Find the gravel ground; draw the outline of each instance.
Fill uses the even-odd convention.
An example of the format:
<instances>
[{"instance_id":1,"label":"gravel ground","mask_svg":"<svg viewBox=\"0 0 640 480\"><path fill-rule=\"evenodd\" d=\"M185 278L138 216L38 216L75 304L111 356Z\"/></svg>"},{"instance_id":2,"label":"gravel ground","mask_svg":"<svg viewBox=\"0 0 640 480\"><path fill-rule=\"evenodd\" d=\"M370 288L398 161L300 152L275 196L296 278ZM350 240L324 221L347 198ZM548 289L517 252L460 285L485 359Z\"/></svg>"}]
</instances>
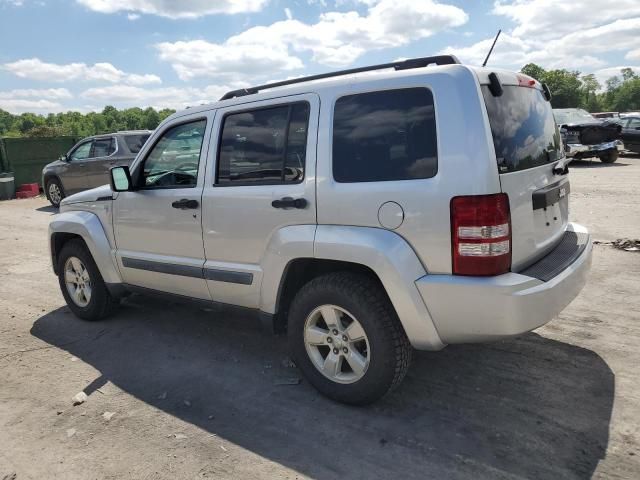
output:
<instances>
[{"instance_id":1,"label":"gravel ground","mask_svg":"<svg viewBox=\"0 0 640 480\"><path fill-rule=\"evenodd\" d=\"M542 328L512 340L483 345L453 346L436 353L416 352L408 377L395 393L369 408L354 408L335 404L319 396L308 384L286 385L300 374L287 363L285 339L261 335L257 322L237 313L136 296L129 297L117 315L105 322L89 323L78 320L66 308L49 264L46 230L52 210L43 198L0 202L0 479L55 478L87 479L296 478L332 479L517 478L640 478L640 324L640 253L619 250L606 243L595 246L593 269L586 289L559 317ZM623 237L640 238L640 158L625 157L612 165L584 162L572 165L572 219L588 226L596 239L607 243ZM82 405L72 406L72 397L83 390L89 397Z\"/></svg>"}]
</instances>

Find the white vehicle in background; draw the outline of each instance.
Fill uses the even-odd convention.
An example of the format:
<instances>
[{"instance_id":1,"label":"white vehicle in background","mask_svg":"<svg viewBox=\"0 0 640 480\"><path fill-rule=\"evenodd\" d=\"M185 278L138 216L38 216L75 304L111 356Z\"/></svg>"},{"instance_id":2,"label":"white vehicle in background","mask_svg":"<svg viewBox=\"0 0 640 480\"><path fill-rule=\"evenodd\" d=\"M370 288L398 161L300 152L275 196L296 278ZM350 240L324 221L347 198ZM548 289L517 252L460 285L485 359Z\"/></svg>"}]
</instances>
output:
<instances>
[{"instance_id":1,"label":"white vehicle in background","mask_svg":"<svg viewBox=\"0 0 640 480\"><path fill-rule=\"evenodd\" d=\"M521 334L547 323L573 300L586 282L593 247L586 228L569 222L569 182L565 156L549 102L549 91L530 77L507 71L461 65L454 56L445 55L390 63L229 92L219 102L175 113L158 127L131 166L111 169L111 184L63 199L60 214L52 217L49 233L53 266L69 308L80 318L96 321L110 313L127 292L152 292L244 307L256 313L272 331L287 332L292 357L308 381L322 393L343 403L364 404L377 400L398 385L408 370L412 349L439 350L450 344L490 341Z\"/></svg>"}]
</instances>

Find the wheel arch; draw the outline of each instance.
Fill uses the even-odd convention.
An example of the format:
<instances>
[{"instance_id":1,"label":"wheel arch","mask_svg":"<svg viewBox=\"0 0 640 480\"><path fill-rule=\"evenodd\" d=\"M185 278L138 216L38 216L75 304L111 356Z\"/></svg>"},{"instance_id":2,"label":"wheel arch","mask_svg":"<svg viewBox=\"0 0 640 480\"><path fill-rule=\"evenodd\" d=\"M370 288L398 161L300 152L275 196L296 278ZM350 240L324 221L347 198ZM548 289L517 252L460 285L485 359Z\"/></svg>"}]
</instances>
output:
<instances>
[{"instance_id":1,"label":"wheel arch","mask_svg":"<svg viewBox=\"0 0 640 480\"><path fill-rule=\"evenodd\" d=\"M93 213L84 211L61 212L53 218L49 225L50 250L53 269L57 275L57 257L64 244L73 238L80 238L85 244L93 258L106 284L121 284L121 278L112 253L112 248L99 218Z\"/></svg>"},{"instance_id":2,"label":"wheel arch","mask_svg":"<svg viewBox=\"0 0 640 480\"><path fill-rule=\"evenodd\" d=\"M445 346L438 334L425 304L414 282L428 273L409 244L399 235L391 231L378 228L328 225L314 226L312 241L309 231L298 230L298 234L292 237L296 242L278 242L274 245L270 245L271 261L263 262L264 277L261 289L260 309L264 314L273 316L274 330L282 330L290 301L300 287L314 276L331 271L345 270L365 274L379 282L389 298L413 347L425 350L439 350ZM298 246L294 250L298 255L293 254L286 243ZM281 252L287 252L291 255L285 259Z\"/></svg>"},{"instance_id":3,"label":"wheel arch","mask_svg":"<svg viewBox=\"0 0 640 480\"><path fill-rule=\"evenodd\" d=\"M339 260L305 257L307 258L296 258L289 261L285 267L279 283L275 302L274 325L274 331L280 333L286 331L286 319L290 305L299 289L314 278L326 274L336 272L344 272L357 273L372 278L380 287L384 288L376 272L366 265Z\"/></svg>"},{"instance_id":4,"label":"wheel arch","mask_svg":"<svg viewBox=\"0 0 640 480\"><path fill-rule=\"evenodd\" d=\"M56 172L46 172L43 176L43 183L42 187L46 195L48 193L47 190L47 185L49 181L53 179L57 180L57 181L62 189L64 195L65 191L65 187L61 178Z\"/></svg>"}]
</instances>

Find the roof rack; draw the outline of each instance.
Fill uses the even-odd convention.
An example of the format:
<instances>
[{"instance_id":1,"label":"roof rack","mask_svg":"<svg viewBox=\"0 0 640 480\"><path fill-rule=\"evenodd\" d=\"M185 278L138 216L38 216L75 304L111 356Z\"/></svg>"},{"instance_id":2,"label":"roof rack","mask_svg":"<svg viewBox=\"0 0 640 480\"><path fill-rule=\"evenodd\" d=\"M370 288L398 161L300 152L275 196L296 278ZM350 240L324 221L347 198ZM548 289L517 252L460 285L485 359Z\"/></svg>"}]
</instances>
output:
<instances>
[{"instance_id":1,"label":"roof rack","mask_svg":"<svg viewBox=\"0 0 640 480\"><path fill-rule=\"evenodd\" d=\"M298 78L252 87L230 91L223 95L219 100L225 100L257 93L260 91L273 88L316 80L364 72L393 68L396 70L404 70L425 67L432 64L441 65L459 64L461 63L455 55L437 55L437 56L423 57L376 65L362 67L344 70Z\"/></svg>"}]
</instances>

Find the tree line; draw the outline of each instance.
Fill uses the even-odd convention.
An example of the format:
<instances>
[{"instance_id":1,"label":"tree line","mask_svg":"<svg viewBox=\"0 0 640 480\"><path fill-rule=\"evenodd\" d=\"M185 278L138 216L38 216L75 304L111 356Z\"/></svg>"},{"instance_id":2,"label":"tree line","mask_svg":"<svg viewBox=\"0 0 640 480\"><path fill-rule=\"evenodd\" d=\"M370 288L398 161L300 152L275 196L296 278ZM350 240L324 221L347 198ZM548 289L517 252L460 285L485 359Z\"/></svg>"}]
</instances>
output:
<instances>
[{"instance_id":1,"label":"tree line","mask_svg":"<svg viewBox=\"0 0 640 480\"><path fill-rule=\"evenodd\" d=\"M84 114L79 112L51 113L45 116L32 113L26 113L15 115L0 109L0 137L46 137L68 135L80 138L92 135L112 132L120 130L155 129L161 121L174 112L172 109L134 108L119 110L112 106L107 106L100 112L91 112ZM555 108L570 108L579 107L591 112L608 111L629 111L640 110L640 77L630 68L621 69L620 74L607 79L603 88L594 75L564 69L546 70L531 62L522 68L522 72L548 85L552 93L551 105Z\"/></svg>"},{"instance_id":2,"label":"tree line","mask_svg":"<svg viewBox=\"0 0 640 480\"><path fill-rule=\"evenodd\" d=\"M160 122L176 111L169 109L156 110L150 107L145 109L137 108L131 108L119 110L112 106L107 106L100 112L91 112L84 114L79 112L51 113L45 116L31 113L26 113L15 115L0 109L0 137L51 137L67 135L79 138L122 130L154 130Z\"/></svg>"},{"instance_id":3,"label":"tree line","mask_svg":"<svg viewBox=\"0 0 640 480\"><path fill-rule=\"evenodd\" d=\"M590 112L614 111L621 112L640 110L640 77L630 68L621 68L620 75L614 76L606 80L604 87L599 83L594 74L582 74L578 71L572 71L564 69L546 70L536 64L530 63L523 67L521 71L526 74L549 86L552 94L551 105L555 108L582 108Z\"/></svg>"}]
</instances>

